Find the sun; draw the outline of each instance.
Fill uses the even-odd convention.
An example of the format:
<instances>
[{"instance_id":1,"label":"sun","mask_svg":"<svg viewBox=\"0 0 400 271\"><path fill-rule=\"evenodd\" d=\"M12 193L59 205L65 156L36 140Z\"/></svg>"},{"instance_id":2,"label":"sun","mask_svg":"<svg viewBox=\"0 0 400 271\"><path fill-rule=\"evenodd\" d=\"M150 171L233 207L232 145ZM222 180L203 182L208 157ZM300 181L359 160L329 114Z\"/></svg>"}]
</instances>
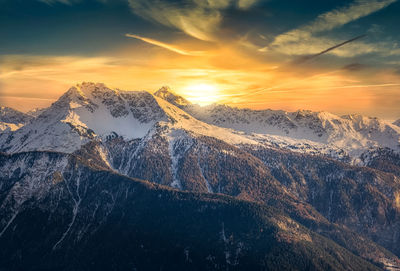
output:
<instances>
[{"instance_id":1,"label":"sun","mask_svg":"<svg viewBox=\"0 0 400 271\"><path fill-rule=\"evenodd\" d=\"M218 88L214 85L203 83L199 83L201 84L190 84L183 88L183 92L185 96L190 102L201 105L202 106L211 104L216 102L220 99L219 94Z\"/></svg>"}]
</instances>

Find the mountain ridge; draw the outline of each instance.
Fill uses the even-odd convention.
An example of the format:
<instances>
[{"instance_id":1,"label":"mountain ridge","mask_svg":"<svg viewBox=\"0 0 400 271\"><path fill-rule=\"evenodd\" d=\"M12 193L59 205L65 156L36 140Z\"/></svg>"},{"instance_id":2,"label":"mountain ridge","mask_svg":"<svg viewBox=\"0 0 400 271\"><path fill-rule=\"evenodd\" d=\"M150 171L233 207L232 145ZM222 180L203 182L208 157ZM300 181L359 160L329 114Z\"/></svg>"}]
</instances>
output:
<instances>
[{"instance_id":1,"label":"mountain ridge","mask_svg":"<svg viewBox=\"0 0 400 271\"><path fill-rule=\"evenodd\" d=\"M201 122L222 128L233 129L231 136L245 141L284 148L294 151L312 153L320 153L336 159L356 163L363 163L361 157L379 148L388 148L400 153L400 127L375 118L358 115L346 115L340 117L327 112L314 112L307 110L301 110L290 112L279 110L255 110L234 108L226 105L219 105L215 104L201 107L189 102L181 96L177 95L168 87L162 87L152 95L147 92L136 92L109 89L104 84L84 83L71 88L71 107L84 107L90 112L95 110L106 114L99 120L89 123L89 131L85 131L88 125L86 122L92 119L89 113L77 108L70 109L77 112L64 117L63 122L72 124L76 130L85 133L93 133L100 136L116 133L127 138L141 137L158 121L170 121L166 115L162 116L164 109L158 106L159 100L154 101L155 97L162 99L186 112L179 112L180 116L187 114L185 118L193 117ZM128 126L125 119L130 118L129 125L143 128L136 131L120 129ZM156 113L148 123L149 127L144 127L146 122L145 115L153 114L152 109ZM97 123L106 122L114 126L106 129ZM136 99L140 100L140 96L145 101L150 104L146 107L138 101L132 102ZM129 112L134 108L140 108L146 111L138 112ZM101 102L94 102L102 97L106 99L105 104ZM78 121L77 116L83 120L83 124ZM17 130L24 125L20 125L12 130ZM47 110L41 110L42 114Z\"/></svg>"},{"instance_id":2,"label":"mountain ridge","mask_svg":"<svg viewBox=\"0 0 400 271\"><path fill-rule=\"evenodd\" d=\"M219 127L201 121L166 100L146 92L137 92L109 89L104 84L84 83L71 88L54 104L26 125L14 132L0 133L0 149L13 157L32 151L52 151L76 156L95 168L110 171L118 175L142 179L158 184L184 191L229 195L242 200L258 202L282 210L293 219L369 261L385 265L386 257L398 261L369 239L399 255L397 222L400 212L396 204L399 193L400 173L397 152L383 148L372 151L361 157L364 166L352 165L349 160L334 159L315 148L313 153L309 154L301 148L294 152L289 147L282 149L282 137L247 133ZM13 161L15 174L10 174L7 178L20 178L18 174L25 171L30 160ZM48 178L41 174L49 170L59 171L57 164L55 169L44 168L33 174L40 180ZM12 220L1 221L4 231L12 224ZM314 143L303 141L305 150L313 149ZM19 204L17 200L10 203L10 210L18 209ZM60 174L54 172L52 179L58 182ZM302 110L300 118L308 117L309 112ZM164 88L161 93L174 101ZM30 195L29 189L21 191L21 195ZM75 197L72 208L80 201ZM369 198L373 204L362 200ZM8 219L14 217L11 211ZM295 144L300 142L291 139Z\"/></svg>"},{"instance_id":3,"label":"mountain ridge","mask_svg":"<svg viewBox=\"0 0 400 271\"><path fill-rule=\"evenodd\" d=\"M360 156L371 149L382 148L388 148L400 153L400 130L398 126L374 117L365 117L357 114L340 116L327 112L315 112L308 110L299 110L292 112L271 109L261 110L241 109L224 105L213 104L206 106L201 106L193 104L181 104L175 101L182 97L171 92L164 94L169 89L163 89L163 95L168 96L169 101L196 118L209 124L241 131L247 134L257 134L256 139L263 143L276 144L281 147L295 150L306 151L302 146L307 145L316 150L331 156L350 160L354 163L360 163Z\"/></svg>"},{"instance_id":4,"label":"mountain ridge","mask_svg":"<svg viewBox=\"0 0 400 271\"><path fill-rule=\"evenodd\" d=\"M209 125L201 122L167 102L154 96L147 92L113 90L108 88L104 84L84 83L71 88L63 95L54 104L44 111L30 123L18 130L13 134L3 134L0 140L3 151L12 152L31 150L57 150L67 152L72 152L95 137L103 138L114 135L122 136L127 140L141 138L151 131L156 125L168 125L176 129L186 129L203 135L212 134L219 139L221 130L226 136L226 140L251 143L252 140L230 132L225 129ZM21 141L22 145L14 143ZM57 141L51 140L56 137Z\"/></svg>"},{"instance_id":5,"label":"mountain ridge","mask_svg":"<svg viewBox=\"0 0 400 271\"><path fill-rule=\"evenodd\" d=\"M209 253L216 258L212 262L222 265L211 269L223 269L236 266L242 270L248 265L280 268L293 265L302 271L313 267L319 271L329 267L335 270L344 270L349 268L357 270L379 270L379 266L374 266L331 241L314 233L273 208L223 195L190 193L178 191L148 182L129 178L113 173L74 155L51 152L27 152L8 155L0 155L3 169L0 174L2 179L11 174L16 161L33 161L32 166L19 172L23 179L19 180L7 178L12 195L24 188L26 192L17 205L13 205L10 197L3 203L2 218L9 208L14 211L8 221L0 220L8 225L0 232L1 244L9 248L0 251L0 261L6 266L24 268L29 264L33 270L59 267L62 263L67 270L90 268L89 261L102 268L118 263L125 267L129 262L121 249L145 255L162 266L166 255L179 263L188 259L185 250L191 250L192 261L186 262L203 266ZM21 235L26 236L25 245L20 250L20 257L15 257L13 248L18 244L17 240ZM103 253L111 253L110 248L120 252L118 256L98 258ZM159 247L164 248L163 252L179 250L179 254L156 254ZM144 267L151 266L150 262L144 262L134 257L136 265ZM269 254L271 250L286 257L269 256L264 260L263 252ZM389 257L383 263L389 264L399 260L387 253L385 257ZM106 237L108 246L91 246ZM33 242L37 242L37 238L41 239L40 246L32 250L29 245ZM33 222L28 228L19 222L30 218ZM173 238L176 247L164 242L165 237ZM321 259L314 262L311 255L321 255ZM155 211L150 218L147 214L149 209ZM193 239L196 235L206 236L201 239ZM215 222L206 228L203 224L209 224L211 220ZM42 220L48 221L43 230ZM159 241L155 243L152 238L156 235ZM42 176L40 181L36 176L39 172ZM167 269L178 267L166 265ZM249 221L244 224L234 221ZM182 220L187 221L182 228ZM248 238L249 233L256 236ZM119 225L115 230L112 225ZM88 234L88 229L94 233ZM122 242L126 238L128 243ZM161 231L161 235L155 234ZM202 256L196 256L199 252Z\"/></svg>"},{"instance_id":6,"label":"mountain ridge","mask_svg":"<svg viewBox=\"0 0 400 271\"><path fill-rule=\"evenodd\" d=\"M9 107L1 106L0 109L0 132L3 132L14 131L20 128L33 119L32 115L26 114L24 113Z\"/></svg>"}]
</instances>

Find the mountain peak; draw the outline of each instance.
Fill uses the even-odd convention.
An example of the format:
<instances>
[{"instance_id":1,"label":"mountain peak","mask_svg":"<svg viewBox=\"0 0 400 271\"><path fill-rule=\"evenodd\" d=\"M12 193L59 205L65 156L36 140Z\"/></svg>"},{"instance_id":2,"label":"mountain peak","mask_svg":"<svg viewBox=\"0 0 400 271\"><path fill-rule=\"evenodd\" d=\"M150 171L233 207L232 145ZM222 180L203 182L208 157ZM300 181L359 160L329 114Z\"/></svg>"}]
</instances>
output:
<instances>
[{"instance_id":1,"label":"mountain peak","mask_svg":"<svg viewBox=\"0 0 400 271\"><path fill-rule=\"evenodd\" d=\"M78 99L78 100L94 98L101 98L105 96L106 95L112 95L120 93L118 92L120 91L109 88L104 84L102 83L83 82L81 83L76 85L70 88L63 96L64 97L73 100Z\"/></svg>"},{"instance_id":2,"label":"mountain peak","mask_svg":"<svg viewBox=\"0 0 400 271\"><path fill-rule=\"evenodd\" d=\"M169 94L174 94L172 90L169 86L163 86L153 94L158 95Z\"/></svg>"},{"instance_id":3,"label":"mountain peak","mask_svg":"<svg viewBox=\"0 0 400 271\"><path fill-rule=\"evenodd\" d=\"M114 89L108 88L105 84L101 83L85 82L80 83L82 84L78 84L70 89L71 93L76 94L74 95L82 96L86 98L102 98L106 95L114 95L119 93L119 91Z\"/></svg>"},{"instance_id":4,"label":"mountain peak","mask_svg":"<svg viewBox=\"0 0 400 271\"><path fill-rule=\"evenodd\" d=\"M164 86L154 93L155 96L161 98L178 107L186 106L190 104L192 104L191 103L181 96L178 95L173 92L170 87L166 86Z\"/></svg>"},{"instance_id":5,"label":"mountain peak","mask_svg":"<svg viewBox=\"0 0 400 271\"><path fill-rule=\"evenodd\" d=\"M0 109L0 133L7 131L14 131L18 129L27 123L33 118L32 116L19 111L9 107L1 106Z\"/></svg>"},{"instance_id":6,"label":"mountain peak","mask_svg":"<svg viewBox=\"0 0 400 271\"><path fill-rule=\"evenodd\" d=\"M0 109L0 122L3 122L15 124L22 124L28 122L32 117L27 114L24 113L9 107L1 106Z\"/></svg>"}]
</instances>

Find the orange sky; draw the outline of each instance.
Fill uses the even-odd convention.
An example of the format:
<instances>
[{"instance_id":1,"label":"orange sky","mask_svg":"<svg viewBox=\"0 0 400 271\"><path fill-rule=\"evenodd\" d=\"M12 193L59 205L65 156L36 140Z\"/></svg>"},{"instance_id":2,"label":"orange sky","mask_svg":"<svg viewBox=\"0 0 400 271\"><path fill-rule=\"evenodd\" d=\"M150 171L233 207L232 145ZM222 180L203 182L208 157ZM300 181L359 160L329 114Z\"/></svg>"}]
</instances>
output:
<instances>
[{"instance_id":1,"label":"orange sky","mask_svg":"<svg viewBox=\"0 0 400 271\"><path fill-rule=\"evenodd\" d=\"M165 85L194 103L206 104L219 103L255 109L267 109L328 111L339 115L357 113L392 120L400 118L400 55L398 19L399 0L340 1L292 1L290 5L281 1L239 0L185 1L184 6L180 1L156 0L92 1L39 0L35 1L24 1L26 8L21 9L21 1L4 1L5 9L0 9L2 41L0 45L0 105L10 106L23 111L48 106L73 85L85 81L106 83L109 87L127 90L145 90L153 92Z\"/></svg>"},{"instance_id":2,"label":"orange sky","mask_svg":"<svg viewBox=\"0 0 400 271\"><path fill-rule=\"evenodd\" d=\"M225 46L197 48L188 43L183 42L180 46L189 53L184 55L158 46L154 46L144 43L140 47L122 48L97 57L67 56L21 56L15 55L3 56L0 71L1 103L24 111L37 107L48 106L72 85L85 81L102 82L111 87L129 90L145 90L153 92L164 85L168 85L176 92L196 103L207 104L215 102L256 109L263 109L267 108L289 110L306 109L321 111L328 111L339 114L358 113L377 116L389 119L397 119L400 115L398 90L400 81L396 74L384 71L370 71L366 73L350 73L344 69L319 68L309 64L299 65L288 63L269 62L234 46L230 47ZM202 55L189 55L191 46L196 53Z\"/></svg>"}]
</instances>

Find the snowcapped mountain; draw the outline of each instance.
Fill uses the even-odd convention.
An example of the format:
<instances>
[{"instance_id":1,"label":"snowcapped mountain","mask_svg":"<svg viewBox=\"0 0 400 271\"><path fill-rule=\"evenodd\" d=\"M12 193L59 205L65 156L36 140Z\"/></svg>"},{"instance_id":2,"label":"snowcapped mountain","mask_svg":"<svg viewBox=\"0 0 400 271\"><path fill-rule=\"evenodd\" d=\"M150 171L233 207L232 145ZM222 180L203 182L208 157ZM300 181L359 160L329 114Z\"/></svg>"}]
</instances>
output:
<instances>
[{"instance_id":1,"label":"snowcapped mountain","mask_svg":"<svg viewBox=\"0 0 400 271\"><path fill-rule=\"evenodd\" d=\"M8 107L0 107L0 132L14 131L20 128L27 123L32 119L32 116Z\"/></svg>"},{"instance_id":2,"label":"snowcapped mountain","mask_svg":"<svg viewBox=\"0 0 400 271\"><path fill-rule=\"evenodd\" d=\"M114 133L130 139L144 136L155 122L166 117L157 105L151 95L144 92L139 92L132 94L122 93L109 89L102 84L83 83L70 89L57 101L43 112L30 123L11 135L1 137L0 140L3 144L3 149L9 152L36 150L48 150L70 152L77 150L82 145L98 137L108 136Z\"/></svg>"},{"instance_id":3,"label":"snowcapped mountain","mask_svg":"<svg viewBox=\"0 0 400 271\"><path fill-rule=\"evenodd\" d=\"M33 109L27 112L26 114L32 116L32 117L36 117L40 115L42 112L46 110L46 108L36 108L34 109Z\"/></svg>"},{"instance_id":4,"label":"snowcapped mountain","mask_svg":"<svg viewBox=\"0 0 400 271\"><path fill-rule=\"evenodd\" d=\"M397 151L383 147L394 146L398 128L376 119L357 116L339 117L331 114L305 111L291 112L266 110L258 111L215 105L204 107L193 105L164 87L153 95L143 91L127 91L111 89L102 84L84 83L71 88L52 105L15 132L0 133L0 150L8 154L0 154L0 176L7 184L0 187L0 198L4 198L0 222L0 239L4 233L11 242L14 229L20 230L19 218L28 207L48 213L69 211L69 218L61 223L65 231L53 232L50 242L54 246L69 246L80 240L86 229L103 223L119 197L125 205L127 192L119 189L121 178L139 178L168 188L168 197L182 197L171 188L199 193L224 194L245 201L251 201L278 209L297 221L366 260L386 266L400 266L400 260L378 245L382 246L399 256L400 179L400 161ZM361 156L362 166L356 166L325 157L330 156L349 162L345 158L366 150L370 142L375 142L377 149ZM95 177L100 171L116 182L112 185L100 183ZM97 216L98 194L103 202L99 211L104 214L92 221ZM286 220L278 219L277 223L287 230ZM290 241L295 240L296 232L287 235ZM85 191L90 188L96 191L88 196Z\"/></svg>"},{"instance_id":5,"label":"snowcapped mountain","mask_svg":"<svg viewBox=\"0 0 400 271\"><path fill-rule=\"evenodd\" d=\"M181 97L172 93L167 93L168 89L164 88L160 96L167 97L169 101L197 119L209 124L241 131L260 143L301 152L316 154L320 153L344 160L350 159L357 163L363 153L380 148L388 148L400 153L400 130L398 126L379 119L357 115L337 116L327 112L315 112L304 110L293 112L288 112L280 110L256 110L235 108L225 105L214 104L202 107L194 104L180 103ZM157 91L154 95L159 95Z\"/></svg>"},{"instance_id":6,"label":"snowcapped mountain","mask_svg":"<svg viewBox=\"0 0 400 271\"><path fill-rule=\"evenodd\" d=\"M182 129L200 135L212 136L229 143L258 145L281 148L304 153L325 155L345 162L362 163L360 156L367 157L369 152L387 148L400 153L400 127L375 118L365 117L358 115L337 116L326 112L299 111L291 112L276 110L259 110L241 109L215 104L202 107L192 104L181 96L175 94L167 87L163 87L152 95L144 91L126 91L109 89L104 84L83 83L72 88L49 108L35 111L36 118L11 109L3 110L9 117L3 119L10 122L2 125L11 131L20 128L29 120L33 122L12 135L0 134L0 146L3 151L12 152L32 150L50 150L66 152L72 152L93 139L103 140L110 136L121 136L127 140L142 138L160 125L168 126L169 131Z\"/></svg>"},{"instance_id":7,"label":"snowcapped mountain","mask_svg":"<svg viewBox=\"0 0 400 271\"><path fill-rule=\"evenodd\" d=\"M219 127L213 127L197 120L173 105L144 91L126 91L109 89L104 84L84 83L71 88L57 101L29 123L14 133L0 135L0 145L2 150L10 153L35 150L50 150L70 153L77 150L83 145L93 140L104 140L108 137L120 136L127 140L142 138L149 134L158 125L166 125L172 130L182 129L201 135L210 135L237 143L251 143L252 141Z\"/></svg>"},{"instance_id":8,"label":"snowcapped mountain","mask_svg":"<svg viewBox=\"0 0 400 271\"><path fill-rule=\"evenodd\" d=\"M174 105L180 107L190 105L191 103L181 96L174 94L171 89L167 86L164 86L154 93L154 95L165 100Z\"/></svg>"}]
</instances>

